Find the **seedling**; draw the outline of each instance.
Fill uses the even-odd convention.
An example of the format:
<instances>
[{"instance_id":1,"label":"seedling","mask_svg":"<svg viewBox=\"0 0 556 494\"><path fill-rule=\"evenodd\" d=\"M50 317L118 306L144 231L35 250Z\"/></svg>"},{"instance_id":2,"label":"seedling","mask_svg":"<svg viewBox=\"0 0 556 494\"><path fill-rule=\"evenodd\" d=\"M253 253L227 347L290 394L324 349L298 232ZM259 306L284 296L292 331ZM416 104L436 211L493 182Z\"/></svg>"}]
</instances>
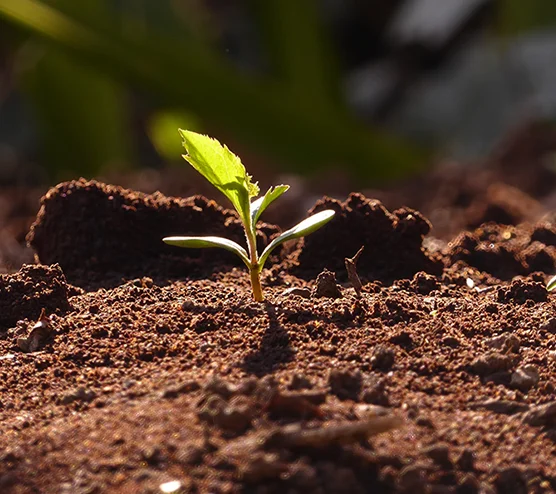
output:
<instances>
[{"instance_id":1,"label":"seedling","mask_svg":"<svg viewBox=\"0 0 556 494\"><path fill-rule=\"evenodd\" d=\"M167 237L162 240L169 245L190 248L206 248L219 247L231 251L240 257L249 270L254 299L258 301L264 300L260 279L260 274L266 261L273 250L286 241L305 236L319 229L332 219L335 213L333 210L324 210L304 220L275 238L259 255L256 246L256 225L261 215L269 205L289 189L289 185L281 185L270 187L263 197L256 199L260 191L258 185L252 181L240 159L216 140L207 136L179 129L187 154L183 156L193 167L228 198L237 212L243 224L247 242L247 250L234 241L224 238L212 236L179 236Z\"/></svg>"},{"instance_id":2,"label":"seedling","mask_svg":"<svg viewBox=\"0 0 556 494\"><path fill-rule=\"evenodd\" d=\"M547 284L547 288L546 286L547 291L553 291L556 287L556 276L552 277Z\"/></svg>"}]
</instances>

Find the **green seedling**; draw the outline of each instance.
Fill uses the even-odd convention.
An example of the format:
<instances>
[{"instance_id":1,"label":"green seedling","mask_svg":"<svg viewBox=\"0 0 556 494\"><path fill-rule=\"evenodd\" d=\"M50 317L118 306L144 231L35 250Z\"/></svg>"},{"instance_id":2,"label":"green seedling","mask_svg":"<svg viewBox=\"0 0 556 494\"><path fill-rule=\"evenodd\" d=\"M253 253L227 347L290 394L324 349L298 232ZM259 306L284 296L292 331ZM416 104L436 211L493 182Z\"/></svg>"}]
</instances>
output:
<instances>
[{"instance_id":1,"label":"green seedling","mask_svg":"<svg viewBox=\"0 0 556 494\"><path fill-rule=\"evenodd\" d=\"M556 287L556 276L552 277L547 284L547 288L546 286L547 291L553 291Z\"/></svg>"},{"instance_id":2,"label":"green seedling","mask_svg":"<svg viewBox=\"0 0 556 494\"><path fill-rule=\"evenodd\" d=\"M216 140L207 136L179 129L187 154L183 156L194 168L229 199L242 221L247 242L247 250L234 241L224 238L212 236L179 236L167 237L163 239L166 244L189 248L206 248L219 247L231 251L240 257L249 270L254 299L258 301L264 300L260 279L260 274L266 261L273 250L284 242L305 236L319 229L332 219L335 213L333 210L324 210L306 219L277 237L259 254L256 247L256 225L261 215L269 205L289 189L288 185L271 186L264 195L257 199L260 191L258 185L252 181L240 159Z\"/></svg>"}]
</instances>

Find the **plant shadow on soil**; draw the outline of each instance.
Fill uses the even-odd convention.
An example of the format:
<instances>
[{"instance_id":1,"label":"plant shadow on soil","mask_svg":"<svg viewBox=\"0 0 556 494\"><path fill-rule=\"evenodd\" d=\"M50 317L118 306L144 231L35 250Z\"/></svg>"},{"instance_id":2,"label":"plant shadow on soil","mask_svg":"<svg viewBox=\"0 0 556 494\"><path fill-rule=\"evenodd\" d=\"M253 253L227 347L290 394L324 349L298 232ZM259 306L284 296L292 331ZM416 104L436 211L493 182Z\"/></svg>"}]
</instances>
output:
<instances>
[{"instance_id":1,"label":"plant shadow on soil","mask_svg":"<svg viewBox=\"0 0 556 494\"><path fill-rule=\"evenodd\" d=\"M268 323L257 350L247 355L240 366L249 374L253 374L259 377L269 374L281 366L293 360L294 356L294 352L290 345L290 338L288 333L280 323L277 316L275 308L271 302L267 301L264 303L266 312L268 319Z\"/></svg>"}]
</instances>

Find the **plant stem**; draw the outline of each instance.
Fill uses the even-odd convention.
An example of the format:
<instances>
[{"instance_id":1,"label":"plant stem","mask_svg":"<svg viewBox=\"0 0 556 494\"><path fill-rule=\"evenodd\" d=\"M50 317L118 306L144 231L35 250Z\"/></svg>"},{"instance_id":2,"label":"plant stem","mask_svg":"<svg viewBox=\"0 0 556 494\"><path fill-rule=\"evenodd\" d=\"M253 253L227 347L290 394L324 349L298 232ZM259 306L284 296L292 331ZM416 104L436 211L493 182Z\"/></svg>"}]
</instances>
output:
<instances>
[{"instance_id":1,"label":"plant stem","mask_svg":"<svg viewBox=\"0 0 556 494\"><path fill-rule=\"evenodd\" d=\"M248 225L245 230L248 246L250 261L251 264L249 268L252 288L254 299L259 302L264 301L264 297L260 280L260 274L257 249L256 244L256 231L253 225Z\"/></svg>"},{"instance_id":2,"label":"plant stem","mask_svg":"<svg viewBox=\"0 0 556 494\"><path fill-rule=\"evenodd\" d=\"M260 276L258 266L255 266L250 269L250 275L253 294L255 300L259 302L264 301L264 296L262 291L262 287L260 281Z\"/></svg>"}]
</instances>

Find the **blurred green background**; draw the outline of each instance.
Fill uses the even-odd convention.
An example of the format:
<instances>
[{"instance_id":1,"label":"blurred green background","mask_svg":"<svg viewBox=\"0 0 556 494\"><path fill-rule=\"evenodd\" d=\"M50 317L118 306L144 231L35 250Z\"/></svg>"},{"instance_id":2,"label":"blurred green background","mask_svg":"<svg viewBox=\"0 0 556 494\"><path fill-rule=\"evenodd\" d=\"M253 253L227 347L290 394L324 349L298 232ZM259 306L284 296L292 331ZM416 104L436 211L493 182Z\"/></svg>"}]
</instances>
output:
<instances>
[{"instance_id":1,"label":"blurred green background","mask_svg":"<svg viewBox=\"0 0 556 494\"><path fill-rule=\"evenodd\" d=\"M310 176L337 169L362 185L376 185L418 172L439 157L472 160L487 153L505 131L525 119L555 120L556 112L556 2L552 0L177 0L0 0L0 183L50 183L79 176L93 177L106 172L167 167L182 162L178 126L211 134L230 146L252 171L250 158L271 175L289 173Z\"/></svg>"}]
</instances>

